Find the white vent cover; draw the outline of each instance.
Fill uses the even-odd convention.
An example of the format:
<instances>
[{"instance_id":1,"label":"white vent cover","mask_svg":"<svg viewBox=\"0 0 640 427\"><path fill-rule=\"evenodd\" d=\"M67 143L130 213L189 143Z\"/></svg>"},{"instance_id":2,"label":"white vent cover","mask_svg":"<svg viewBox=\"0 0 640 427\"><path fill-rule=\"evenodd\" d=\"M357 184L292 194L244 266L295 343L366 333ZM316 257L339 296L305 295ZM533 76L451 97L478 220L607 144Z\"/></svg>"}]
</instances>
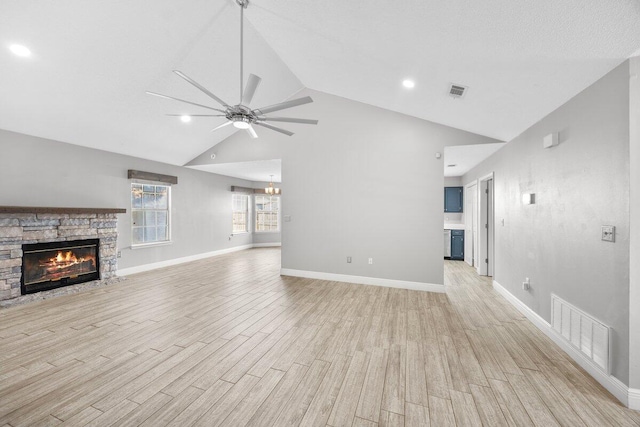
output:
<instances>
[{"instance_id":1,"label":"white vent cover","mask_svg":"<svg viewBox=\"0 0 640 427\"><path fill-rule=\"evenodd\" d=\"M466 91L468 88L465 86L455 84L451 84L450 88L449 89L449 95L455 98L461 98L465 95Z\"/></svg>"},{"instance_id":2,"label":"white vent cover","mask_svg":"<svg viewBox=\"0 0 640 427\"><path fill-rule=\"evenodd\" d=\"M609 346L610 328L552 293L551 297L552 307L552 328L564 338L573 346L590 359L605 372L609 374Z\"/></svg>"}]
</instances>

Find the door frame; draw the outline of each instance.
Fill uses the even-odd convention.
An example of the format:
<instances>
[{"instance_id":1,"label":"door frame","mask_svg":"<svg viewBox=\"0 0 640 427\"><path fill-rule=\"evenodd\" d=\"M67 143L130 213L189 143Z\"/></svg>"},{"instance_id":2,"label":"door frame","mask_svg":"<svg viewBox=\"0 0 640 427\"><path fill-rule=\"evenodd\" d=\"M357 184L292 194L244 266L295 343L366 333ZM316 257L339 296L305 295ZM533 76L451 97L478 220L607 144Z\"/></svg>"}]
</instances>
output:
<instances>
[{"instance_id":1,"label":"door frame","mask_svg":"<svg viewBox=\"0 0 640 427\"><path fill-rule=\"evenodd\" d=\"M492 180L492 184L495 184L494 175L494 171L478 179L478 193L480 202L477 207L478 211L479 226L477 244L478 261L477 270L478 274L485 276L489 274L489 263L484 260L490 260L492 266L491 273L494 274L493 268L495 261L494 251L489 248L493 248L495 224L495 214L494 216L495 207L493 193L490 198L487 192L488 181Z\"/></svg>"},{"instance_id":2,"label":"door frame","mask_svg":"<svg viewBox=\"0 0 640 427\"><path fill-rule=\"evenodd\" d=\"M471 203L472 207L475 203L476 208L474 212L473 208L470 210L464 205L465 235L465 262L473 267L477 266L477 251L476 242L477 238L474 238L474 232L477 236L478 225L477 208L477 180L472 181L464 186L464 204Z\"/></svg>"}]
</instances>

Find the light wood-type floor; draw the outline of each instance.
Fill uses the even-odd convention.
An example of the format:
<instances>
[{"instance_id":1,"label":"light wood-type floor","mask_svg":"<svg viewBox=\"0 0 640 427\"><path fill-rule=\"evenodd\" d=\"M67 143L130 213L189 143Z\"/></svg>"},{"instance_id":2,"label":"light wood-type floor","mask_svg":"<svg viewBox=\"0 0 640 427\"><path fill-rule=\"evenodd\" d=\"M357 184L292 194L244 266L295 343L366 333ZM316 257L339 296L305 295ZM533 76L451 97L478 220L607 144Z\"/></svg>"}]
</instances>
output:
<instances>
[{"instance_id":1,"label":"light wood-type floor","mask_svg":"<svg viewBox=\"0 0 640 427\"><path fill-rule=\"evenodd\" d=\"M640 414L626 409L496 293L487 278L478 278L464 262L445 262L447 295L279 276L280 252L276 247L244 251L132 276L123 283L0 311L0 426L139 426L241 426L245 425L414 426L480 425L491 426L640 426Z\"/></svg>"}]
</instances>

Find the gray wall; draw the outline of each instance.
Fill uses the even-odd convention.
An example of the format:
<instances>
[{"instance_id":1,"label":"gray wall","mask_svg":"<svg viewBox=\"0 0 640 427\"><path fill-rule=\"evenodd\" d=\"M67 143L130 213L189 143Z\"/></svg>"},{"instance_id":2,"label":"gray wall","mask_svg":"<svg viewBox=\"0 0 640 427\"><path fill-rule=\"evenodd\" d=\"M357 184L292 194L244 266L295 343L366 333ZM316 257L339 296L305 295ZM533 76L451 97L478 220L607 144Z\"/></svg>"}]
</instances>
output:
<instances>
[{"instance_id":1,"label":"gray wall","mask_svg":"<svg viewBox=\"0 0 640 427\"><path fill-rule=\"evenodd\" d=\"M447 187L458 186L462 186L462 177L445 177L444 180L444 186Z\"/></svg>"},{"instance_id":2,"label":"gray wall","mask_svg":"<svg viewBox=\"0 0 640 427\"><path fill-rule=\"evenodd\" d=\"M520 135L463 177L465 184L490 172L495 171L495 280L544 319L550 323L550 294L554 293L613 328L612 353L612 375L628 384L629 346L629 64L626 62ZM615 243L601 241L601 225L615 225L617 234ZM560 132L560 144L550 149L542 149L543 136L553 132ZM536 194L536 204L527 206L522 204L521 195L528 192ZM520 288L525 277L531 278L531 290L527 292Z\"/></svg>"},{"instance_id":3,"label":"gray wall","mask_svg":"<svg viewBox=\"0 0 640 427\"><path fill-rule=\"evenodd\" d=\"M434 158L436 152L444 153L444 146L499 142L492 139L316 91L304 91L300 95L311 94L315 101L302 113L296 112L296 116L320 119L319 125L309 130L300 127L299 138L290 141L283 153L282 167L283 179L287 184L283 197L283 215L291 215L291 222L283 222L282 245L282 268L439 284L443 284L442 238L443 220L443 160ZM366 263L369 257L374 258L373 266ZM351 264L346 263L346 256L354 258Z\"/></svg>"},{"instance_id":4,"label":"gray wall","mask_svg":"<svg viewBox=\"0 0 640 427\"><path fill-rule=\"evenodd\" d=\"M252 234L236 236L229 240L232 228L230 185L250 187L251 182L112 153L67 144L11 132L0 130L0 205L126 208L128 213L119 215L118 228L118 248L122 249L122 257L119 261L119 268L126 268L244 245L252 243ZM127 169L134 169L178 176L178 185L172 186L172 244L131 250L130 193L130 182L127 178Z\"/></svg>"},{"instance_id":5,"label":"gray wall","mask_svg":"<svg viewBox=\"0 0 640 427\"><path fill-rule=\"evenodd\" d=\"M640 212L640 56L630 59L630 110L629 114L630 120L630 186L630 259L635 261L630 263L630 297L629 301L630 313L630 348L629 357L630 363L629 386L636 389L640 389L640 261ZM639 406L640 402L636 402Z\"/></svg>"}]
</instances>

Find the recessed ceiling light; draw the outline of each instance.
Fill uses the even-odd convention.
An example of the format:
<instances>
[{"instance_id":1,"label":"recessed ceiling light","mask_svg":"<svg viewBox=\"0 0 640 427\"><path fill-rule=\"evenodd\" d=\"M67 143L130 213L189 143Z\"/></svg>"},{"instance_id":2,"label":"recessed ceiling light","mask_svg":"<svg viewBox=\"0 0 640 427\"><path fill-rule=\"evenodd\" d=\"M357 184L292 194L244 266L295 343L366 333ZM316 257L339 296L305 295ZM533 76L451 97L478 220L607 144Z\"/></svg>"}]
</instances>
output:
<instances>
[{"instance_id":1,"label":"recessed ceiling light","mask_svg":"<svg viewBox=\"0 0 640 427\"><path fill-rule=\"evenodd\" d=\"M31 51L26 47L22 45L14 44L9 47L9 49L16 55L22 57L28 57L31 55Z\"/></svg>"},{"instance_id":2,"label":"recessed ceiling light","mask_svg":"<svg viewBox=\"0 0 640 427\"><path fill-rule=\"evenodd\" d=\"M409 79L405 79L402 83L402 84L405 88L409 88L410 89L415 87L415 83L414 81Z\"/></svg>"},{"instance_id":3,"label":"recessed ceiling light","mask_svg":"<svg viewBox=\"0 0 640 427\"><path fill-rule=\"evenodd\" d=\"M187 115L182 115L180 118L183 123L189 123L191 120L191 116Z\"/></svg>"}]
</instances>

